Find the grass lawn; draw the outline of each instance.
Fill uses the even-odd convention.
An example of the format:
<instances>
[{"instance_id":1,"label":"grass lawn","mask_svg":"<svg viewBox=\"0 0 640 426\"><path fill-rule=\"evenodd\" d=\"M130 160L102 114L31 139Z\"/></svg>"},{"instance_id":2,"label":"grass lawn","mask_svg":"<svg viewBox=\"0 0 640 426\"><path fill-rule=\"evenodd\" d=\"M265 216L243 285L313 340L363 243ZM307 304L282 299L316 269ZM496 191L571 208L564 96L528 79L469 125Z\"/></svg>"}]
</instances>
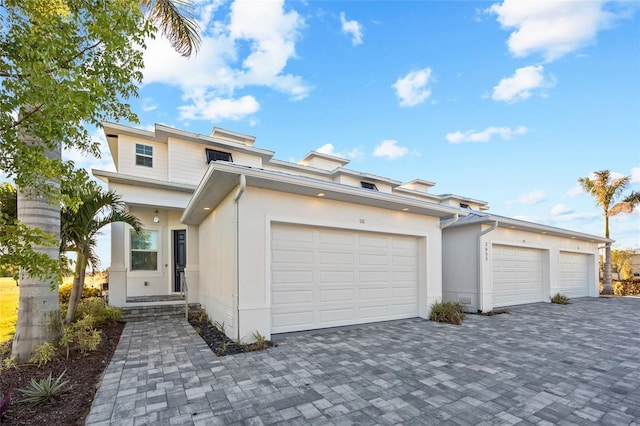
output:
<instances>
[{"instance_id":1,"label":"grass lawn","mask_svg":"<svg viewBox=\"0 0 640 426\"><path fill-rule=\"evenodd\" d=\"M11 278L4 278L0 277L0 342L2 342L13 337L15 330L15 326L17 319L19 288Z\"/></svg>"}]
</instances>

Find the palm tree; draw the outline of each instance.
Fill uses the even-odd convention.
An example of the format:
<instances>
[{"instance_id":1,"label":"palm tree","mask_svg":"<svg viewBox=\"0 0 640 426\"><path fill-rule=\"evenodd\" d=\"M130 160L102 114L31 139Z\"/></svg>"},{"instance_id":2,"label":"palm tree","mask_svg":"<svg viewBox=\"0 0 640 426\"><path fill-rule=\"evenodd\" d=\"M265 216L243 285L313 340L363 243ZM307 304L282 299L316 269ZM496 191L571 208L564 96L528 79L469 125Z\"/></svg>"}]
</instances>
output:
<instances>
[{"instance_id":1,"label":"palm tree","mask_svg":"<svg viewBox=\"0 0 640 426\"><path fill-rule=\"evenodd\" d=\"M140 3L143 11L147 13L149 17L159 28L164 36L168 39L172 46L177 52L186 57L191 57L199 48L201 40L199 34L199 28L192 13L192 3L188 0L141 0Z\"/></svg>"},{"instance_id":2,"label":"palm tree","mask_svg":"<svg viewBox=\"0 0 640 426\"><path fill-rule=\"evenodd\" d=\"M53 277L40 277L23 272L20 281L18 316L15 335L12 346L12 357L18 362L23 362L29 359L37 344L41 344L47 341L56 341L62 334L63 329L60 316L57 280ZM140 0L141 7L169 40L174 48L181 54L188 57L197 51L200 44L200 38L198 34L198 26L191 13L192 4L191 0ZM17 200L19 222L32 229L38 229L53 236L56 241L60 241L60 209L48 198L29 187L18 188ZM41 148L42 159L52 163L61 159L60 143L51 142L45 143L26 132L22 132L21 137L25 144L33 147L34 152ZM33 246L35 253L48 255L52 260L59 257L59 246L55 245ZM26 106L26 115L37 114L37 108Z\"/></svg>"},{"instance_id":3,"label":"palm tree","mask_svg":"<svg viewBox=\"0 0 640 426\"><path fill-rule=\"evenodd\" d=\"M597 205L602 207L603 213L605 220L605 238L610 238L609 225L609 218L620 213L631 213L640 203L640 193L634 191L628 196L620 202L611 206L621 194L630 181L630 176L625 176L613 179L609 170L595 171L593 178L587 177L579 178L578 182L586 192L594 197ZM605 247L604 274L604 279L603 294L613 294L611 271L611 246L607 243Z\"/></svg>"},{"instance_id":4,"label":"palm tree","mask_svg":"<svg viewBox=\"0 0 640 426\"><path fill-rule=\"evenodd\" d=\"M62 209L61 216L61 251L72 251L76 253L75 271L73 285L65 320L65 324L69 324L73 319L77 306L82 294L87 266L91 265L94 270L98 268L99 262L94 250L97 242L96 237L100 234L100 230L106 225L117 222L127 223L139 232L141 228L141 224L137 218L124 210L125 204L118 195L111 191L106 192L95 183L89 182L86 187L73 194L67 194L77 197L81 200L80 206L76 209L68 207Z\"/></svg>"}]
</instances>

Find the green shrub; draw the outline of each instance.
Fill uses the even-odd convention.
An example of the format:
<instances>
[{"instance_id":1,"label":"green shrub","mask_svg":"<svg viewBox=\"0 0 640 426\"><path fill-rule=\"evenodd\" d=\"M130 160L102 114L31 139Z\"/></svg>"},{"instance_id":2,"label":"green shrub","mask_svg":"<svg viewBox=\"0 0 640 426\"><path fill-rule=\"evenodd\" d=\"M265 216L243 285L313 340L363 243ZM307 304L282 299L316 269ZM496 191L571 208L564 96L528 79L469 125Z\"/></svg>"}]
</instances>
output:
<instances>
[{"instance_id":1,"label":"green shrub","mask_svg":"<svg viewBox=\"0 0 640 426\"><path fill-rule=\"evenodd\" d=\"M32 378L28 389L19 389L26 397L22 400L27 403L31 403L35 405L41 405L47 403L52 403L56 402L56 398L64 391L69 381L62 381L63 377L66 372L66 370L58 377L54 381L51 374L45 379L40 380L39 382Z\"/></svg>"},{"instance_id":2,"label":"green shrub","mask_svg":"<svg viewBox=\"0 0 640 426\"><path fill-rule=\"evenodd\" d=\"M613 284L614 294L618 296L636 296L640 295L640 280L629 280L625 281L615 281Z\"/></svg>"},{"instance_id":3,"label":"green shrub","mask_svg":"<svg viewBox=\"0 0 640 426\"><path fill-rule=\"evenodd\" d=\"M263 336L256 330L252 335L255 341L252 346L254 350L264 350L268 348L268 344L266 338Z\"/></svg>"},{"instance_id":4,"label":"green shrub","mask_svg":"<svg viewBox=\"0 0 640 426\"><path fill-rule=\"evenodd\" d=\"M73 285L72 283L67 283L69 284L64 284L59 287L59 300L61 304L67 304L69 300L71 293ZM101 297L101 290L94 287L84 286L83 289L81 298L96 297Z\"/></svg>"},{"instance_id":5,"label":"green shrub","mask_svg":"<svg viewBox=\"0 0 640 426\"><path fill-rule=\"evenodd\" d=\"M36 346L33 354L29 361L29 362L38 364L39 367L48 363L55 357L56 348L53 344L49 342L44 343Z\"/></svg>"},{"instance_id":6,"label":"green shrub","mask_svg":"<svg viewBox=\"0 0 640 426\"><path fill-rule=\"evenodd\" d=\"M96 297L89 297L91 298L81 299L76 310L75 318L84 318L87 314L94 320L90 327L94 327L102 324L116 322L122 317L122 309L106 304L103 299Z\"/></svg>"},{"instance_id":7,"label":"green shrub","mask_svg":"<svg viewBox=\"0 0 640 426\"><path fill-rule=\"evenodd\" d=\"M430 318L432 321L443 322L453 324L460 325L465 317L463 306L455 302L435 302L431 307L431 313Z\"/></svg>"},{"instance_id":8,"label":"green shrub","mask_svg":"<svg viewBox=\"0 0 640 426\"><path fill-rule=\"evenodd\" d=\"M553 296L551 298L551 303L560 304L564 305L569 304L569 300L570 300L567 296L562 294L558 292Z\"/></svg>"},{"instance_id":9,"label":"green shrub","mask_svg":"<svg viewBox=\"0 0 640 426\"><path fill-rule=\"evenodd\" d=\"M60 346L65 346L68 359L70 347L74 347L83 354L91 351L95 351L102 340L102 333L94 328L95 320L91 315L85 314L82 319L77 321L66 327L63 335L59 342Z\"/></svg>"}]
</instances>

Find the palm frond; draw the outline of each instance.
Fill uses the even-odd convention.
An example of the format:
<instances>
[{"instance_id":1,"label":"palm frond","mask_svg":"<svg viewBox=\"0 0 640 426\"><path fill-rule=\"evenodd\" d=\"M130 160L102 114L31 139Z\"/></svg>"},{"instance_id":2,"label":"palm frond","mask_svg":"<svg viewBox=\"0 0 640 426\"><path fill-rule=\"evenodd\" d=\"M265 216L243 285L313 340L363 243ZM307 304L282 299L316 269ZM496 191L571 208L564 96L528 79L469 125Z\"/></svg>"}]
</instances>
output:
<instances>
[{"instance_id":1,"label":"palm frond","mask_svg":"<svg viewBox=\"0 0 640 426\"><path fill-rule=\"evenodd\" d=\"M149 18L158 26L162 33L169 41L174 49L184 57L190 57L197 52L200 46L201 40L199 33L199 27L193 15L193 3L189 0L142 0L141 5L144 11L148 13Z\"/></svg>"}]
</instances>

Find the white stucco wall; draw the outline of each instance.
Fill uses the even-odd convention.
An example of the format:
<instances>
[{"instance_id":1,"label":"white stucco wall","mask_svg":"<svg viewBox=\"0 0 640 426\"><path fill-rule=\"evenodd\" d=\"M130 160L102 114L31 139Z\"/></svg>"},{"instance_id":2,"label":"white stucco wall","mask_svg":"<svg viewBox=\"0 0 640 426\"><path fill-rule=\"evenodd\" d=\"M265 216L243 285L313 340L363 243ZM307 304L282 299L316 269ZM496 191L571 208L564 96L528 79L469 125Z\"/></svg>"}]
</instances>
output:
<instances>
[{"instance_id":1,"label":"white stucco wall","mask_svg":"<svg viewBox=\"0 0 640 426\"><path fill-rule=\"evenodd\" d=\"M479 273L478 264L479 260L478 251L478 236L480 232L480 225L452 228L443 230L442 256L443 260L443 302L452 301L460 303L470 312L478 311L478 283Z\"/></svg>"},{"instance_id":2,"label":"white stucco wall","mask_svg":"<svg viewBox=\"0 0 640 426\"><path fill-rule=\"evenodd\" d=\"M236 236L235 205L232 192L199 226L199 301L211 319L225 325L225 329L229 337L237 338L237 320L235 300L236 288L236 249L235 244ZM246 243L251 244L250 240Z\"/></svg>"},{"instance_id":3,"label":"white stucco wall","mask_svg":"<svg viewBox=\"0 0 640 426\"><path fill-rule=\"evenodd\" d=\"M255 330L270 338L270 313L271 293L270 254L271 224L275 222L303 224L317 226L414 236L418 237L420 259L419 274L419 315L427 318L430 305L441 298L442 283L441 235L438 218L388 210L311 197L306 197L249 187L239 202L240 250L240 292L239 296L240 324L240 337L248 339ZM201 277L201 299L207 298L217 303L203 302L214 307L213 319L219 320L221 313L216 313L214 309L229 309L233 286L227 282L233 274L217 270L215 266L220 260L209 261L203 253L214 253L217 246L230 250L233 246L233 236L230 229L232 201L228 199L200 225ZM214 267L210 272L204 269ZM226 267L226 263L218 268Z\"/></svg>"},{"instance_id":4,"label":"white stucco wall","mask_svg":"<svg viewBox=\"0 0 640 426\"><path fill-rule=\"evenodd\" d=\"M528 232L500 227L482 236L478 244L478 236L481 231L480 226L470 225L469 226L448 228L443 231L443 294L449 300L457 301L468 294L476 293L473 310L491 311L493 307L492 270L493 245L504 245L543 250L543 301L549 301L550 296L561 290L560 281L560 252L568 252L589 255L589 296L598 297L598 266L597 262L598 250L596 242L589 242L568 238L547 235L540 233ZM477 253L479 271L474 281L470 279L462 281L465 277L472 277L471 271L461 271L459 262L450 258L457 253L467 256L474 251ZM482 230L489 229L490 225L482 225ZM481 289L479 295L476 289Z\"/></svg>"}]
</instances>

